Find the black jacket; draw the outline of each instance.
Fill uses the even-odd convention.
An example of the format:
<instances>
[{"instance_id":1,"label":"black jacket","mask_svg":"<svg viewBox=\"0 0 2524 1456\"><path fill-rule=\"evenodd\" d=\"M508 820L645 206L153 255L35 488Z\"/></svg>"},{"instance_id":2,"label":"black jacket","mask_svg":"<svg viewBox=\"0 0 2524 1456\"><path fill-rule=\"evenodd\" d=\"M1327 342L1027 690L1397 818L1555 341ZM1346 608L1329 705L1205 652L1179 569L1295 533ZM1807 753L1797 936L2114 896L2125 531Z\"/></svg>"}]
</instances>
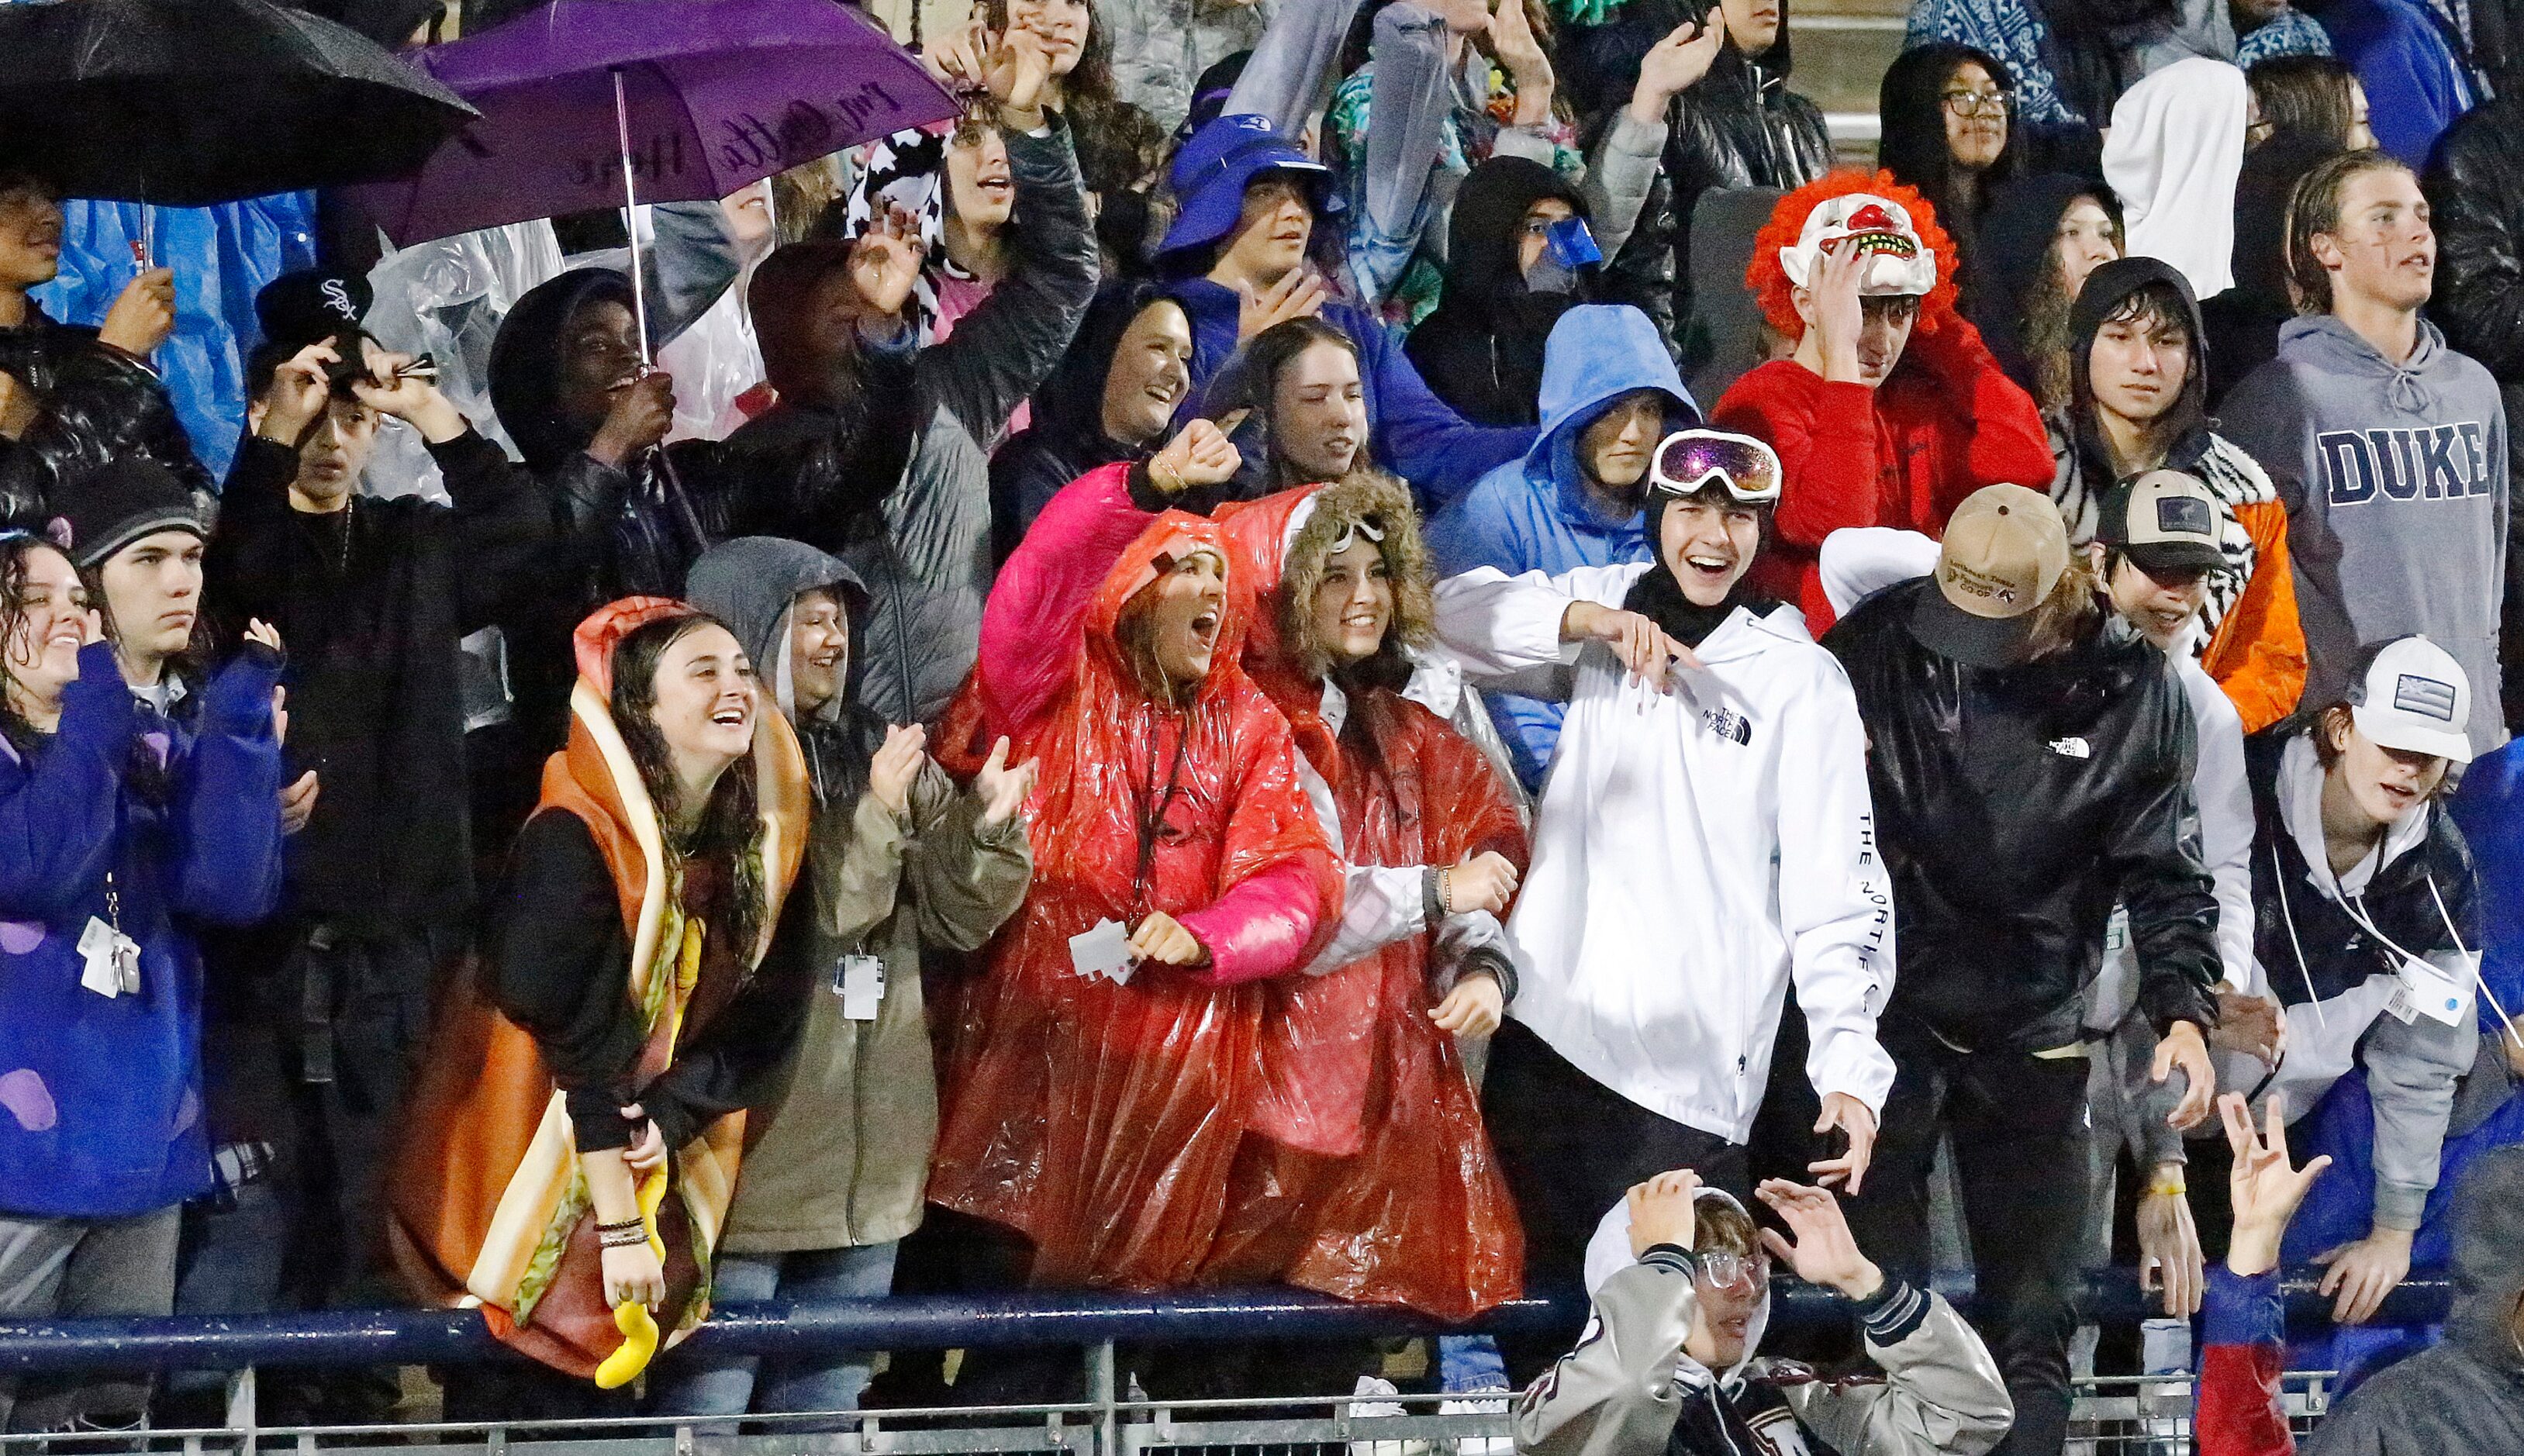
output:
<instances>
[{"instance_id":1,"label":"black jacket","mask_svg":"<svg viewBox=\"0 0 2524 1456\"><path fill-rule=\"evenodd\" d=\"M98 339L94 329L57 323L29 299L24 325L0 330L0 368L37 398L36 421L16 441L0 439L0 523L38 527L48 516L47 503L56 485L115 460L137 455L162 464L190 489L207 496L215 484L195 457L179 419L156 375L143 363Z\"/></svg>"},{"instance_id":2,"label":"black jacket","mask_svg":"<svg viewBox=\"0 0 2524 1456\"><path fill-rule=\"evenodd\" d=\"M1756 62L1730 45L1723 47L1707 76L1675 100L1662 171L1624 249L1608 263L1602 301L1630 303L1647 312L1671 346L1688 307L1689 229L1693 207L1707 189L1763 186L1793 190L1829 170L1833 154L1822 113L1811 100L1786 88L1792 68L1788 0L1780 0L1780 27L1772 47ZM1572 102L1590 138L1605 131L1627 102L1645 53L1685 19L1701 20L1715 0L1634 0L1602 25L1569 27L1560 43Z\"/></svg>"},{"instance_id":3,"label":"black jacket","mask_svg":"<svg viewBox=\"0 0 2524 1456\"><path fill-rule=\"evenodd\" d=\"M355 498L347 511L320 516L292 510L286 493L299 460L287 446L250 435L235 457L204 570L206 607L226 640L236 640L250 618L270 622L290 646L288 773L318 772L319 797L309 826L289 842L287 895L294 914L327 920L354 935L456 922L472 903L462 709L458 681L461 637L489 624L540 561L552 534L553 513L534 480L480 435L471 432L430 450L445 477L453 508L418 498Z\"/></svg>"},{"instance_id":4,"label":"black jacket","mask_svg":"<svg viewBox=\"0 0 2524 1456\"><path fill-rule=\"evenodd\" d=\"M1585 269L1578 292L1533 292L1517 267L1522 218L1537 202L1556 197L1583 218L1589 211L1579 191L1550 169L1524 158L1510 156L1487 159L1463 181L1451 210L1444 286L1437 307L1411 330L1404 351L1432 392L1472 423L1488 426L1536 426L1546 339L1563 311L1592 296L1594 267Z\"/></svg>"},{"instance_id":5,"label":"black jacket","mask_svg":"<svg viewBox=\"0 0 2524 1456\"><path fill-rule=\"evenodd\" d=\"M2126 904L2140 967L2140 1004L2160 1033L2179 1019L2213 1026L2212 987L2219 975L2212 881L2201 862L2192 784L2196 737L2187 701L2166 656L2115 620L2064 655L2005 672L1965 667L1924 648L1910 631L1915 598L1937 587L1922 577L1880 592L1842 619L1823 641L1848 671L1870 742L1869 769L1879 842L1893 879L1900 973L1887 1014L1912 1016L1959 1049L2047 1050L2079 1041L2086 991L2100 968L2107 923L2116 900Z\"/></svg>"},{"instance_id":6,"label":"black jacket","mask_svg":"<svg viewBox=\"0 0 2524 1456\"><path fill-rule=\"evenodd\" d=\"M2440 251L2431 313L2452 348L2479 361L2498 379L2507 414L2510 479L2524 478L2524 446L2514 421L2524 417L2524 98L2508 96L2475 109L2454 123L2440 140L2424 181ZM2500 662L2524 663L2524 591L2519 591L2517 562L2524 561L2524 512L2509 512L2507 558L2510 564L2501 620ZM2505 674L2503 713L2510 723L2524 716L2524 672Z\"/></svg>"}]
</instances>

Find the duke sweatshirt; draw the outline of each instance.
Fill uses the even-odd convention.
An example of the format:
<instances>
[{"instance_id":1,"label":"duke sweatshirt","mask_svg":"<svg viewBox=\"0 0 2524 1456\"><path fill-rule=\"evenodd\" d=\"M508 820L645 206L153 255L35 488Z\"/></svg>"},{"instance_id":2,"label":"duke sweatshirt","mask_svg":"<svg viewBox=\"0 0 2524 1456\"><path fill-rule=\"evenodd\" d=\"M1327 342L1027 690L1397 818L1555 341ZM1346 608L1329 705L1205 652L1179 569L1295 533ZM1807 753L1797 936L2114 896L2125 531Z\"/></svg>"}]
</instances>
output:
<instances>
[{"instance_id":1,"label":"duke sweatshirt","mask_svg":"<svg viewBox=\"0 0 2524 1456\"><path fill-rule=\"evenodd\" d=\"M2331 315L2308 315L2283 325L2277 358L2249 374L2222 403L2223 432L2263 465L2287 508L2301 616L2310 660L2303 704L2315 707L2339 700L2359 644L2422 632L2455 655L2469 679L2474 707L2469 729L2475 753L2503 744L2497 650L2510 513L2505 421L2500 390L2486 367L2450 348L2436 325L2421 319L2418 346L2398 365Z\"/></svg>"}]
</instances>

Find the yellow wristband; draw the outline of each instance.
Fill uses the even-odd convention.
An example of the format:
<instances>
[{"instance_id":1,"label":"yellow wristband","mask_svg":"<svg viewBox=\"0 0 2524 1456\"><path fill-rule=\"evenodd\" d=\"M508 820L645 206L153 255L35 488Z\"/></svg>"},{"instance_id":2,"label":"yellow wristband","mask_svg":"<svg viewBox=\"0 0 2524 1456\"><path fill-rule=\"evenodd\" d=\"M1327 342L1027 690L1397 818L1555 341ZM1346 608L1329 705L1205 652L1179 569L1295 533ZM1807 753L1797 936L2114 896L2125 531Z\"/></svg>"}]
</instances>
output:
<instances>
[{"instance_id":1,"label":"yellow wristband","mask_svg":"<svg viewBox=\"0 0 2524 1456\"><path fill-rule=\"evenodd\" d=\"M2160 1174L2148 1189L2149 1195L2181 1198L2187 1196L2187 1186L2180 1171L2176 1170L2169 1173Z\"/></svg>"}]
</instances>

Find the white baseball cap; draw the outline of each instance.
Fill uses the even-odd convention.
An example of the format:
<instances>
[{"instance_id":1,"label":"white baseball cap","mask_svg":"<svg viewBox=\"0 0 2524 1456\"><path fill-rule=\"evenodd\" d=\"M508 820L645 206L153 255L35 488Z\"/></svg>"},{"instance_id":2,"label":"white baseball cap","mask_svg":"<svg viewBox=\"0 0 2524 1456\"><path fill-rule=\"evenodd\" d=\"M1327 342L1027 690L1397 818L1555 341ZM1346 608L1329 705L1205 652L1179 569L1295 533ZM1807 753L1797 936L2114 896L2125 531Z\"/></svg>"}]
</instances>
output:
<instances>
[{"instance_id":1,"label":"white baseball cap","mask_svg":"<svg viewBox=\"0 0 2524 1456\"><path fill-rule=\"evenodd\" d=\"M2461 666L2451 655L2422 635L2412 634L2371 644L2359 651L2346 696L2356 729L2370 741L2385 748L2446 758L2455 763L2470 763L2474 753L2466 732L2471 712L2471 687Z\"/></svg>"}]
</instances>

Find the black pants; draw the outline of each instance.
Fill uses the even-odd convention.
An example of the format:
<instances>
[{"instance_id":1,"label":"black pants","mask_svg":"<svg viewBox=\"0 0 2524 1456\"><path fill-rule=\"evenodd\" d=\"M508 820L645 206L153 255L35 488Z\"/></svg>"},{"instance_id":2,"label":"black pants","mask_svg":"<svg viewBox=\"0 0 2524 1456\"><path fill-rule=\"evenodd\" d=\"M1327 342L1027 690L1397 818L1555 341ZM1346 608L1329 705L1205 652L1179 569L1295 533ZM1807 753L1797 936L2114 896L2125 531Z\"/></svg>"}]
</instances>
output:
<instances>
[{"instance_id":1,"label":"black pants","mask_svg":"<svg viewBox=\"0 0 2524 1456\"><path fill-rule=\"evenodd\" d=\"M1749 1202L1750 1190L1745 1146L1652 1112L1588 1077L1519 1022L1504 1022L1491 1041L1482 1092L1483 1116L1525 1229L1527 1287L1538 1291L1577 1286L1582 1278L1585 1249L1602 1217L1631 1187L1661 1172L1690 1167L1708 1183ZM1522 1387L1575 1341L1578 1326L1565 1332L1500 1338L1512 1383Z\"/></svg>"},{"instance_id":2,"label":"black pants","mask_svg":"<svg viewBox=\"0 0 2524 1456\"><path fill-rule=\"evenodd\" d=\"M1925 1286L1930 1273L1928 1183L1939 1136L1951 1132L1957 1178L1975 1267L1977 1325L2004 1374L2016 1410L2014 1432L1997 1450L2007 1456L2058 1456L2064 1444L2068 1414L2068 1345L2075 1327L2087 1188L2086 1059L2043 1059L2019 1052L1957 1052L1908 1019L1887 1016L1878 1035L1898 1066L1864 1192L1847 1207L1857 1244L1890 1275Z\"/></svg>"}]
</instances>

